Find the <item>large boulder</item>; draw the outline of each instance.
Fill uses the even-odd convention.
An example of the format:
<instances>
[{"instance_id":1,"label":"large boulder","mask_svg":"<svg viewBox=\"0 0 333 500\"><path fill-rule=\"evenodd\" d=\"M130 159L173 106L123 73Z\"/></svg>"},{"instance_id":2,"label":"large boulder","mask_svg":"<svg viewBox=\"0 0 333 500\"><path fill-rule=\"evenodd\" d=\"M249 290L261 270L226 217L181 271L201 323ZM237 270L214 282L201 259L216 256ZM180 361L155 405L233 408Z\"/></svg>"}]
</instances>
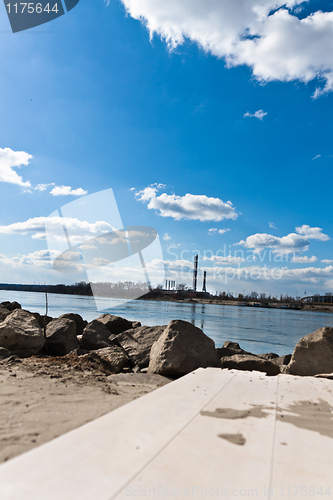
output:
<instances>
[{"instance_id":1,"label":"large boulder","mask_svg":"<svg viewBox=\"0 0 333 500\"><path fill-rule=\"evenodd\" d=\"M117 335L122 332L128 330L132 328L132 322L127 320L126 319L121 317L108 314L103 314L96 319L100 322L109 330L110 334Z\"/></svg>"},{"instance_id":2,"label":"large boulder","mask_svg":"<svg viewBox=\"0 0 333 500\"><path fill-rule=\"evenodd\" d=\"M173 320L168 325L158 340L152 346L150 354L150 360L148 370L149 373L155 373L166 376L175 377L182 376L200 367L221 367L220 361L216 351L214 341L205 335L202 330L194 326L190 323L180 320Z\"/></svg>"},{"instance_id":3,"label":"large boulder","mask_svg":"<svg viewBox=\"0 0 333 500\"><path fill-rule=\"evenodd\" d=\"M45 340L44 339L43 331L35 317L31 314L18 308L15 310L0 323L0 347L4 347L10 351L11 353L21 357L27 357L37 353L43 348Z\"/></svg>"},{"instance_id":4,"label":"large boulder","mask_svg":"<svg viewBox=\"0 0 333 500\"><path fill-rule=\"evenodd\" d=\"M76 326L75 322L69 319L65 318L58 318L53 320L46 326L46 345L49 353L55 356L63 356L79 348L79 344L76 335Z\"/></svg>"},{"instance_id":5,"label":"large boulder","mask_svg":"<svg viewBox=\"0 0 333 500\"><path fill-rule=\"evenodd\" d=\"M279 366L275 364L270 361L251 354L236 354L232 356L228 356L221 358L222 368L235 369L239 370L252 371L257 371L264 372L268 375L273 376L279 374L280 370Z\"/></svg>"},{"instance_id":6,"label":"large boulder","mask_svg":"<svg viewBox=\"0 0 333 500\"><path fill-rule=\"evenodd\" d=\"M104 368L105 371L112 373L119 373L125 368L129 366L129 360L124 351L119 346L114 345L93 351L80 357L82 360L86 359L94 363L95 362L97 366L100 365Z\"/></svg>"},{"instance_id":7,"label":"large boulder","mask_svg":"<svg viewBox=\"0 0 333 500\"><path fill-rule=\"evenodd\" d=\"M76 325L76 334L78 335L82 335L83 333L84 328L87 326L88 322L82 318L79 314L73 313L66 313L62 315L58 318L61 319L63 318L68 319L74 321Z\"/></svg>"},{"instance_id":8,"label":"large boulder","mask_svg":"<svg viewBox=\"0 0 333 500\"><path fill-rule=\"evenodd\" d=\"M296 346L289 364L285 372L293 375L310 376L323 373L329 373L333 372L333 328L329 327L325 327L319 329L312 333L300 339Z\"/></svg>"},{"instance_id":9,"label":"large boulder","mask_svg":"<svg viewBox=\"0 0 333 500\"><path fill-rule=\"evenodd\" d=\"M107 347L114 345L111 339L109 339L110 335L110 332L106 326L101 322L97 320L93 320L84 328L80 342L82 349L89 350L95 350Z\"/></svg>"},{"instance_id":10,"label":"large boulder","mask_svg":"<svg viewBox=\"0 0 333 500\"><path fill-rule=\"evenodd\" d=\"M142 326L137 328L126 331L119 334L114 341L118 343L125 351L132 363L132 365L141 368L146 368L149 364L151 347L159 338L167 326L158 326L152 327L146 326Z\"/></svg>"}]
</instances>

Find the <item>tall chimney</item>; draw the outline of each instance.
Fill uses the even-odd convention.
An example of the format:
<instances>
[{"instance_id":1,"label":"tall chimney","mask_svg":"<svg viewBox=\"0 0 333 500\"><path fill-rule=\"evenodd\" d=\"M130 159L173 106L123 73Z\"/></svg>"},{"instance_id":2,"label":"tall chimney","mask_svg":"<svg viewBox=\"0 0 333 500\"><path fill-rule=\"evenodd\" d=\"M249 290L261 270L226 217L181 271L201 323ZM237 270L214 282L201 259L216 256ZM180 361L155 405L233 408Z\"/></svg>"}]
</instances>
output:
<instances>
[{"instance_id":1,"label":"tall chimney","mask_svg":"<svg viewBox=\"0 0 333 500\"><path fill-rule=\"evenodd\" d=\"M202 291L205 292L206 292L206 277L207 273L208 272L204 271L203 286L203 287Z\"/></svg>"},{"instance_id":2,"label":"tall chimney","mask_svg":"<svg viewBox=\"0 0 333 500\"><path fill-rule=\"evenodd\" d=\"M198 255L196 255L194 259L194 263L193 278L193 288L196 293L197 287L197 281L198 263Z\"/></svg>"}]
</instances>

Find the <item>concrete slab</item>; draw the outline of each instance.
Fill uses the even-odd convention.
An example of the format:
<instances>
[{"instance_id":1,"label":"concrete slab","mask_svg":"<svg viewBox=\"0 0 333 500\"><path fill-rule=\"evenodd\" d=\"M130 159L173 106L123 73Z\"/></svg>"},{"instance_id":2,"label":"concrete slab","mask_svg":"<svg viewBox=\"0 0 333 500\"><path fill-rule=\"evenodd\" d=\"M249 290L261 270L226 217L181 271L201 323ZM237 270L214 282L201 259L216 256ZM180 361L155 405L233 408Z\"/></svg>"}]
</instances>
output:
<instances>
[{"instance_id":1,"label":"concrete slab","mask_svg":"<svg viewBox=\"0 0 333 500\"><path fill-rule=\"evenodd\" d=\"M245 372L210 368L198 370L100 418L0 466L0 500L107 500L134 497L203 497L222 496L269 499L304 496L325 499L333 493L333 411L333 380L285 375L270 378L259 372Z\"/></svg>"}]
</instances>

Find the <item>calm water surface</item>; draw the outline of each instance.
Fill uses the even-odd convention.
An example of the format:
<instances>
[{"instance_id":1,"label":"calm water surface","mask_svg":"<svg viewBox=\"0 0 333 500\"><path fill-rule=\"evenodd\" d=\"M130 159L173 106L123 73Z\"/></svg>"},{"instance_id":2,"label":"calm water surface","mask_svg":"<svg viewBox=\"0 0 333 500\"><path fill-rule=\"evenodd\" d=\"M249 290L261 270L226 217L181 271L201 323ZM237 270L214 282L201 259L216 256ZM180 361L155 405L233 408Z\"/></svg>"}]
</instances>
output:
<instances>
[{"instance_id":1,"label":"calm water surface","mask_svg":"<svg viewBox=\"0 0 333 500\"><path fill-rule=\"evenodd\" d=\"M208 304L183 303L152 301L132 301L124 303L120 300L114 299L115 306L108 310L109 300L100 298L99 303L99 308L106 308L103 312L119 315L131 320L135 320L149 326L166 324L173 319L181 319L191 322L203 330L205 334L213 339L217 347L221 347L225 340L238 341L241 347L254 353L275 352L280 355L291 353L300 338L324 326L333 326L333 314L329 313L243 307ZM48 315L56 317L66 312L72 312L80 314L83 318L89 321L99 316L102 312L97 311L94 298L88 297L54 294L48 294L49 310ZM24 309L45 314L45 297L43 293L7 291L0 291L0 302L7 300L12 301L17 300Z\"/></svg>"}]
</instances>

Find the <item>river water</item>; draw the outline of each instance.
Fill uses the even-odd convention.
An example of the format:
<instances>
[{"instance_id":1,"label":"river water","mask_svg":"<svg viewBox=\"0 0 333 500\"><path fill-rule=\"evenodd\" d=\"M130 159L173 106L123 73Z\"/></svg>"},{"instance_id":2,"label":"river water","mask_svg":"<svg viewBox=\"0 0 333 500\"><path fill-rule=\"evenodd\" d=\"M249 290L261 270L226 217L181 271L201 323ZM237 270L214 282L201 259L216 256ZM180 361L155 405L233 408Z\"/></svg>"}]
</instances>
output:
<instances>
[{"instance_id":1,"label":"river water","mask_svg":"<svg viewBox=\"0 0 333 500\"><path fill-rule=\"evenodd\" d=\"M182 303L162 301L130 301L124 303L120 300L114 299L114 307L102 311L122 316L127 319L139 321L143 324L150 326L166 324L173 319L180 319L191 322L203 330L205 334L214 340L217 347L221 347L226 340L238 342L242 348L254 353L274 352L280 355L291 353L300 338L324 326L333 326L333 314L321 312L314 312L280 309L269 309L250 307L227 306L212 304ZM97 311L94 299L90 297L54 294L48 294L48 314L53 317L69 312L79 313L84 319L89 321L99 316L101 312ZM7 291L0 291L0 302L7 300L19 302L24 309L45 314L45 297L44 293ZM99 308L103 307L103 299L99 299ZM108 306L108 299L105 299L105 306Z\"/></svg>"}]
</instances>

